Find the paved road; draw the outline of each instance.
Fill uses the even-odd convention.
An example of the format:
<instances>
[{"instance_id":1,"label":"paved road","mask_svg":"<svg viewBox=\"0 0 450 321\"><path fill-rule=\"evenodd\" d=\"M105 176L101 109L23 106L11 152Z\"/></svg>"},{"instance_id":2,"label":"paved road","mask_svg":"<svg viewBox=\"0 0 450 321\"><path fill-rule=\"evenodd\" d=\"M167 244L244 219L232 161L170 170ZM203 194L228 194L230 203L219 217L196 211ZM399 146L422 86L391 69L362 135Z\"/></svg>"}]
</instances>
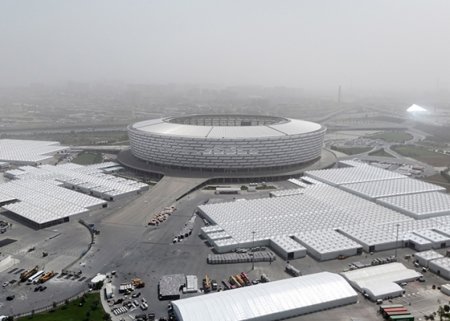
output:
<instances>
[{"instance_id":1,"label":"paved road","mask_svg":"<svg viewBox=\"0 0 450 321\"><path fill-rule=\"evenodd\" d=\"M113 224L133 226L143 226L147 224L151 216L164 208L173 204L177 199L207 180L204 178L185 178L165 176L152 188L139 198L130 204L103 220L102 224Z\"/></svg>"}]
</instances>

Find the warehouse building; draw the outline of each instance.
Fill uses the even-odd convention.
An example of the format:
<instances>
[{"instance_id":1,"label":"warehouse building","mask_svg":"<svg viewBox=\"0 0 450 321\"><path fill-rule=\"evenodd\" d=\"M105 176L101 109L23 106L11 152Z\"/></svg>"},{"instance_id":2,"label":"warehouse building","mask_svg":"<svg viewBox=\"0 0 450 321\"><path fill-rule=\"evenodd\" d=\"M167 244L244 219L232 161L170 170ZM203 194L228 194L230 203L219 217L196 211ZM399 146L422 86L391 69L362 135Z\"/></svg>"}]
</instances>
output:
<instances>
[{"instance_id":1,"label":"warehouse building","mask_svg":"<svg viewBox=\"0 0 450 321\"><path fill-rule=\"evenodd\" d=\"M352 286L360 292L368 295L372 300L392 298L393 297L401 296L404 292L403 288L399 286L399 283L413 281L422 276L421 274L411 269L407 269L402 263L391 263L381 265L368 267L341 273L350 283Z\"/></svg>"},{"instance_id":2,"label":"warehouse building","mask_svg":"<svg viewBox=\"0 0 450 321\"><path fill-rule=\"evenodd\" d=\"M357 303L357 294L345 280L337 274L326 272L314 274L261 284L242 288L183 299L172 302L176 317L181 321L243 321L247 320L258 321L267 321L284 319L350 304Z\"/></svg>"}]
</instances>

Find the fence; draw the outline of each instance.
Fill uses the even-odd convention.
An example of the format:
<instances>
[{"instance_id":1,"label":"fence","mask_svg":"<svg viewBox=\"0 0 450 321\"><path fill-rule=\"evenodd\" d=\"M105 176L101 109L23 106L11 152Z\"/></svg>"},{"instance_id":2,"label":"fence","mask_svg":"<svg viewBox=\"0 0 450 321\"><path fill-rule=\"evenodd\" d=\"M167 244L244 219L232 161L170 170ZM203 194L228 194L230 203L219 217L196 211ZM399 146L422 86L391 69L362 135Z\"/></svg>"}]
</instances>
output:
<instances>
[{"instance_id":1,"label":"fence","mask_svg":"<svg viewBox=\"0 0 450 321\"><path fill-rule=\"evenodd\" d=\"M65 299L64 300L52 302L52 304L50 305L35 309L32 310L32 311L20 314L12 315L15 320L16 318L29 316L40 313L49 311L65 304L76 299L80 298L84 295L90 291L88 290L81 291L82 292ZM99 291L93 291L90 293L99 293Z\"/></svg>"}]
</instances>

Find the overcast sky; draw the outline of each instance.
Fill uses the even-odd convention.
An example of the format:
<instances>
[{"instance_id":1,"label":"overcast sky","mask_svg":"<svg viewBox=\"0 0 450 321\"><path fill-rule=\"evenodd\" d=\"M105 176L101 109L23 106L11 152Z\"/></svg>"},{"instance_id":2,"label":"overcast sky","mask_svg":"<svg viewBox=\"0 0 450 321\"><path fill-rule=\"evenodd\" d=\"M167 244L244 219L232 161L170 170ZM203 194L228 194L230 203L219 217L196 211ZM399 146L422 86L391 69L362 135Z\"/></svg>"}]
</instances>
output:
<instances>
[{"instance_id":1,"label":"overcast sky","mask_svg":"<svg viewBox=\"0 0 450 321\"><path fill-rule=\"evenodd\" d=\"M342 87L409 90L450 87L450 0L399 0L371 1L355 0L305 1L185 0L181 1L117 0L0 0L0 85L27 84L31 82L54 83L69 81L119 81L127 83L177 83L235 85L256 85L302 87L306 89L335 88L341 83Z\"/></svg>"}]
</instances>

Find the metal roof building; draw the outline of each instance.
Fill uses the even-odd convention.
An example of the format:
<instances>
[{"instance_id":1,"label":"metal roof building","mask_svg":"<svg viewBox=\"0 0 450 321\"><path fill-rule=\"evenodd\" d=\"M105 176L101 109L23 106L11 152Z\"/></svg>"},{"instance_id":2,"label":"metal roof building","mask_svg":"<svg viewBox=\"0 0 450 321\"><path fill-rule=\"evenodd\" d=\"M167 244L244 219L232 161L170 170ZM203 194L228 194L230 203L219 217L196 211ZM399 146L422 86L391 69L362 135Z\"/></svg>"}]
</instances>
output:
<instances>
[{"instance_id":1,"label":"metal roof building","mask_svg":"<svg viewBox=\"0 0 450 321\"><path fill-rule=\"evenodd\" d=\"M183 299L172 302L174 310L179 321L243 321L247 320L258 321L278 320L332 308L357 302L357 294L345 280L340 275L326 272L276 281L242 288Z\"/></svg>"},{"instance_id":2,"label":"metal roof building","mask_svg":"<svg viewBox=\"0 0 450 321\"><path fill-rule=\"evenodd\" d=\"M0 161L8 162L12 164L23 165L28 164L33 165L37 165L45 163L53 159L53 155L60 152L67 151L70 147L62 146L59 142L51 141L18 140L12 139L0 139Z\"/></svg>"}]
</instances>

